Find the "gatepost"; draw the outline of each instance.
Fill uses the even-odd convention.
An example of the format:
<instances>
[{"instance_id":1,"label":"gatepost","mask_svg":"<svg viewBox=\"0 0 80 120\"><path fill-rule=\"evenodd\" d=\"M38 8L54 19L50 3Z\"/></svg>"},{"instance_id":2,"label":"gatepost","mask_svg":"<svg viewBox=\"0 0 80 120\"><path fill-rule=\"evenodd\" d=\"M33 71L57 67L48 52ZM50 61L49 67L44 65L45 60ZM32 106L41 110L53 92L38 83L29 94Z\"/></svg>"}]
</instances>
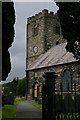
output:
<instances>
[{"instance_id":1,"label":"gatepost","mask_svg":"<svg viewBox=\"0 0 80 120\"><path fill-rule=\"evenodd\" d=\"M45 89L46 87L45 93L46 95L43 96L43 98L44 100L44 96L46 96L46 100L47 101L43 101L47 103L44 103L42 104L42 108L44 108L43 105L45 104L46 106L46 114L45 118L47 118L45 120L56 120L55 107L55 79L57 76L55 72L44 72L46 73L42 76L45 78ZM42 116L44 120L44 114L44 113L42 113ZM41 111L44 112L44 110Z\"/></svg>"}]
</instances>

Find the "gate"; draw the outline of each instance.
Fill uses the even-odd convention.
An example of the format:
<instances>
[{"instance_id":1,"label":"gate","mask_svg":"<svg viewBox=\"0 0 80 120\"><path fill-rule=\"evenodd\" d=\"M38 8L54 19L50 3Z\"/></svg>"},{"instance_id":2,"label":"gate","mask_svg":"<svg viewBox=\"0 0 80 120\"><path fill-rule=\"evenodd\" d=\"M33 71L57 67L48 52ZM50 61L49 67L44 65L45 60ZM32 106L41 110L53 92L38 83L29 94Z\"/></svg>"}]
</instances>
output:
<instances>
[{"instance_id":1,"label":"gate","mask_svg":"<svg viewBox=\"0 0 80 120\"><path fill-rule=\"evenodd\" d=\"M60 83L59 90L55 90L55 79L57 76L55 72L45 72L44 76L45 80L45 84L43 85L42 96L42 120L80 120L80 93L78 92L76 84L74 84L74 90L71 90L69 87L69 83L67 83L67 91L63 91L63 87L62 83Z\"/></svg>"}]
</instances>

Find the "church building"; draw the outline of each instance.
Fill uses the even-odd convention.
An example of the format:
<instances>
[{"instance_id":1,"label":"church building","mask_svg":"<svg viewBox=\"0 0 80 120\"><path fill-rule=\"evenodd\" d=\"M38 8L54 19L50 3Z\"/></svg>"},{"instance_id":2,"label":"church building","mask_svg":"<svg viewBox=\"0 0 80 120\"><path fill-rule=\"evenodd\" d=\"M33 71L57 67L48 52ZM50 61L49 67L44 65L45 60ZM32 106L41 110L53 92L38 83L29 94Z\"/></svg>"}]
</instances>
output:
<instances>
[{"instance_id":1,"label":"church building","mask_svg":"<svg viewBox=\"0 0 80 120\"><path fill-rule=\"evenodd\" d=\"M63 37L61 31L60 21L56 13L55 15L52 11L50 13L48 10L44 9L43 11L39 13L34 16L28 18L27 21L27 45L26 49L27 53L26 58L26 64L27 82L27 93L29 97L30 95L32 99L35 99L40 98L41 100L42 94L42 86L44 82L44 80L43 75L45 71L55 71L58 76L56 79L56 91L57 89L58 91L60 82L62 82L63 86L63 90L66 91L67 89L67 83L69 83L69 88L72 90L74 90L74 86L75 82L77 86L77 91L80 92L80 65L79 60L77 60L75 59L73 54L68 52L67 52L65 48L67 43L65 39Z\"/></svg>"}]
</instances>

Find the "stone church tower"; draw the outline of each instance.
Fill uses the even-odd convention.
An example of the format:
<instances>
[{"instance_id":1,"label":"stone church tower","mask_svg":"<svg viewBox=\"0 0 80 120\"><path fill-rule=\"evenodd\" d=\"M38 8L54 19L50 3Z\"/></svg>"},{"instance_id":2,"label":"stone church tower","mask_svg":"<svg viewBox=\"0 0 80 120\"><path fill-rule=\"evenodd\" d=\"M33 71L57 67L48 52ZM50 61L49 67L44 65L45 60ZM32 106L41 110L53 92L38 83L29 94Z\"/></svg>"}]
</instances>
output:
<instances>
[{"instance_id":1,"label":"stone church tower","mask_svg":"<svg viewBox=\"0 0 80 120\"><path fill-rule=\"evenodd\" d=\"M41 10L43 11L39 13L34 16L28 18L27 21L27 61L26 59L27 63L27 64L28 69L35 60L36 59L42 54L44 53L54 45L55 47L55 45L63 42L65 40L62 37L61 33L60 22L58 16L52 12L49 13L48 10L44 9L45 10Z\"/></svg>"},{"instance_id":2,"label":"stone church tower","mask_svg":"<svg viewBox=\"0 0 80 120\"><path fill-rule=\"evenodd\" d=\"M26 82L27 88L27 96L34 98L38 98L39 95L39 99L41 98L42 94L42 86L44 81L43 74L46 71L55 71L58 76L56 80L56 84L55 86L57 90L60 90L59 84L62 82L64 91L67 90L67 84L69 81L70 89L73 90L74 90L74 86L73 88L75 82L80 84L78 81L80 81L80 75L79 70L80 70L78 61L76 61L71 53L67 52L65 48L67 43L65 39L63 39L61 32L60 22L58 16L52 12L47 11L49 10L44 9L43 11L39 13L34 16L28 18L27 21L27 45L26 52L27 50L26 63L26 70L27 84ZM79 85L79 89L80 91L80 87ZM39 89L39 93L38 95L38 91Z\"/></svg>"}]
</instances>

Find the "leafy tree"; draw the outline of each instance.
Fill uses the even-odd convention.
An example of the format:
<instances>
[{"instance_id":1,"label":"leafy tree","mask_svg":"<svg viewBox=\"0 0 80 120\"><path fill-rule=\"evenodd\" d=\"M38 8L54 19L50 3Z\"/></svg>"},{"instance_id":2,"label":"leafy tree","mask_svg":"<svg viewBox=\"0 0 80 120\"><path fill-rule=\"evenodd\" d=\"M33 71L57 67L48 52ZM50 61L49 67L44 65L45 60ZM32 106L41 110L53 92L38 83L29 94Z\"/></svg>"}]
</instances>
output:
<instances>
[{"instance_id":1,"label":"leafy tree","mask_svg":"<svg viewBox=\"0 0 80 120\"><path fill-rule=\"evenodd\" d=\"M19 79L17 78L18 79L14 78L10 85L10 90L16 97L16 90L18 83Z\"/></svg>"},{"instance_id":2,"label":"leafy tree","mask_svg":"<svg viewBox=\"0 0 80 120\"><path fill-rule=\"evenodd\" d=\"M57 13L58 13L60 20L62 31L63 37L66 38L68 43L67 42L66 50L73 53L75 58L78 59L80 59L80 2L58 2L56 3L59 7L59 9Z\"/></svg>"},{"instance_id":3,"label":"leafy tree","mask_svg":"<svg viewBox=\"0 0 80 120\"><path fill-rule=\"evenodd\" d=\"M5 84L3 84L4 90L4 94L9 95L11 91L12 93L12 94L16 96L16 88L18 84L18 79L14 78L13 81Z\"/></svg>"},{"instance_id":4,"label":"leafy tree","mask_svg":"<svg viewBox=\"0 0 80 120\"><path fill-rule=\"evenodd\" d=\"M9 88L8 84L4 84L3 86L4 90L2 91L4 91L4 95L9 95L10 91L10 86Z\"/></svg>"},{"instance_id":5,"label":"leafy tree","mask_svg":"<svg viewBox=\"0 0 80 120\"><path fill-rule=\"evenodd\" d=\"M3 3L0 2L1 5L2 3L2 80L6 80L7 77L9 72L10 72L11 68L10 57L9 50L8 52L9 47L13 46L12 45L13 40L14 36L14 30L15 16L14 6L13 2L1 2Z\"/></svg>"},{"instance_id":6,"label":"leafy tree","mask_svg":"<svg viewBox=\"0 0 80 120\"><path fill-rule=\"evenodd\" d=\"M13 95L16 96L25 96L25 82L26 78L21 79L21 80L18 78L14 78L13 81L5 84L3 84L4 92L5 95L9 95L10 93L11 91Z\"/></svg>"},{"instance_id":7,"label":"leafy tree","mask_svg":"<svg viewBox=\"0 0 80 120\"><path fill-rule=\"evenodd\" d=\"M25 78L23 78L23 79L18 81L18 86L17 84L16 92L17 96L25 96Z\"/></svg>"}]
</instances>

